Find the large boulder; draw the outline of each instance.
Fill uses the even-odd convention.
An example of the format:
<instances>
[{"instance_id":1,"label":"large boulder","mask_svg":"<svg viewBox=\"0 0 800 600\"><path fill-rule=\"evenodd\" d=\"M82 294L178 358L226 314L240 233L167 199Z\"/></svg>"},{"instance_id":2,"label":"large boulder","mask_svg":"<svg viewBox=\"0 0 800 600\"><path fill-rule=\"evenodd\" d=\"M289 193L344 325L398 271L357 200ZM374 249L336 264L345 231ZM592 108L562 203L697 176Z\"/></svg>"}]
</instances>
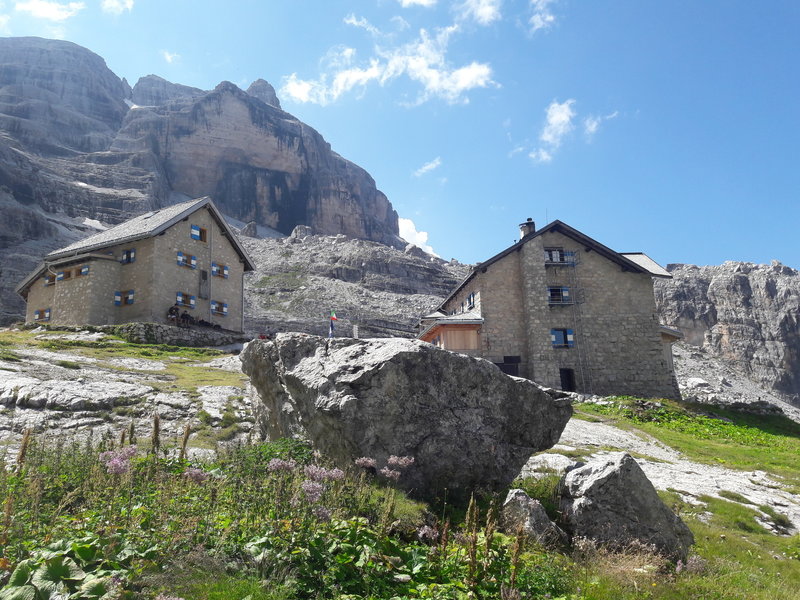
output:
<instances>
[{"instance_id":1,"label":"large boulder","mask_svg":"<svg viewBox=\"0 0 800 600\"><path fill-rule=\"evenodd\" d=\"M508 493L501 511L501 525L504 531L511 534L521 533L539 543L546 545L565 545L568 541L567 536L555 523L551 521L542 504L538 500L530 498L523 489L511 489Z\"/></svg>"},{"instance_id":2,"label":"large boulder","mask_svg":"<svg viewBox=\"0 0 800 600\"><path fill-rule=\"evenodd\" d=\"M261 399L254 398L254 413L268 438L302 436L341 467L351 466L357 457L375 458L380 469L391 455L415 457L413 465L402 470L398 485L424 499L443 497L452 500L466 497L474 490L496 491L508 486L533 452L553 447L572 413L569 399L555 398L531 381L507 377L491 362L441 350L419 340L397 339L327 339L302 333L279 334L274 341L253 341L241 353L243 368Z\"/></svg>"},{"instance_id":3,"label":"large boulder","mask_svg":"<svg viewBox=\"0 0 800 600\"><path fill-rule=\"evenodd\" d=\"M626 453L620 451L567 472L562 481L562 491L560 507L564 516L564 526L572 536L591 539L613 548L623 548L637 542L653 547L660 553L673 559L685 560L690 546L694 541L692 533L679 517L672 512L660 499L655 489L635 460Z\"/></svg>"}]
</instances>

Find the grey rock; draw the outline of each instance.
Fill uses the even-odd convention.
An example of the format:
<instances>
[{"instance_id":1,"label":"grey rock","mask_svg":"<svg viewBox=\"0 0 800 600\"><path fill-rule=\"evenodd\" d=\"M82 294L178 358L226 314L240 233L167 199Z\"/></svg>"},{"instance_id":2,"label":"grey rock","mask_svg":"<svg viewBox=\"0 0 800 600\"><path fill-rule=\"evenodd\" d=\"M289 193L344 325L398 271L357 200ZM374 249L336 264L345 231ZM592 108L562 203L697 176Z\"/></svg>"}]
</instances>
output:
<instances>
[{"instance_id":1,"label":"grey rock","mask_svg":"<svg viewBox=\"0 0 800 600\"><path fill-rule=\"evenodd\" d=\"M357 457L367 456L376 459L380 468L391 455L415 457L415 463L403 472L397 484L420 498L464 499L474 490L501 490L513 480L532 453L555 445L573 410L568 399L554 399L531 381L508 377L490 362L445 351L416 340L392 339L330 339L294 333L277 335L274 341L253 341L240 354L244 370L260 398L254 398L253 411L263 431L270 439L292 436L307 437L318 450L342 467L351 466Z\"/></svg>"},{"instance_id":2,"label":"grey rock","mask_svg":"<svg viewBox=\"0 0 800 600\"><path fill-rule=\"evenodd\" d=\"M142 106L155 106L165 104L176 99L187 98L195 98L204 95L206 92L200 89L173 83L170 82L158 76L152 74L140 78L132 89L131 96L132 103Z\"/></svg>"},{"instance_id":3,"label":"grey rock","mask_svg":"<svg viewBox=\"0 0 800 600\"><path fill-rule=\"evenodd\" d=\"M258 238L258 227L256 221L250 221L241 229L240 234L243 236L254 238Z\"/></svg>"},{"instance_id":4,"label":"grey rock","mask_svg":"<svg viewBox=\"0 0 800 600\"><path fill-rule=\"evenodd\" d=\"M525 536L545 545L565 545L568 541L568 535L550 520L544 508L538 500L531 499L522 489L510 489L501 510L501 525L504 531L512 535L522 532Z\"/></svg>"},{"instance_id":5,"label":"grey rock","mask_svg":"<svg viewBox=\"0 0 800 600\"><path fill-rule=\"evenodd\" d=\"M654 547L658 552L673 559L685 560L689 549L694 540L692 533L679 517L672 512L659 498L655 489L635 460L628 453L620 452L588 463L581 467L569 471L563 476L560 507L564 516L564 528L574 537L584 537L614 548L623 548L635 542Z\"/></svg>"},{"instance_id":6,"label":"grey rock","mask_svg":"<svg viewBox=\"0 0 800 600\"><path fill-rule=\"evenodd\" d=\"M256 98L269 105L279 109L281 108L280 102L273 86L263 79L257 79L247 89L247 94Z\"/></svg>"},{"instance_id":7,"label":"grey rock","mask_svg":"<svg viewBox=\"0 0 800 600\"><path fill-rule=\"evenodd\" d=\"M789 398L800 397L800 325L800 272L775 261L770 265L736 262L727 262L719 266L667 265L674 279L657 281L655 286L657 306L664 320L682 330L687 342L711 353L758 383Z\"/></svg>"}]
</instances>

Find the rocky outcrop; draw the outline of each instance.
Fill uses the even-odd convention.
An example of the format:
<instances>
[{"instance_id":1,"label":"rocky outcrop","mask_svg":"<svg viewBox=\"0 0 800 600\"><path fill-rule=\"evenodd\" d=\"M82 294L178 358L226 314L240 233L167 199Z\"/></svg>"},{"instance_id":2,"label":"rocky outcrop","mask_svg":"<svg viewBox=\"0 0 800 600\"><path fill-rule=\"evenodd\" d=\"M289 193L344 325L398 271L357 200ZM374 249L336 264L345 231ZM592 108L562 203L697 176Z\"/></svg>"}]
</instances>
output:
<instances>
[{"instance_id":1,"label":"rocky outcrop","mask_svg":"<svg viewBox=\"0 0 800 600\"><path fill-rule=\"evenodd\" d=\"M501 510L501 526L508 533L513 535L520 533L540 544L549 545L565 545L568 541L567 535L554 523L550 519L541 503L537 500L531 499L522 489L510 489Z\"/></svg>"},{"instance_id":2,"label":"rocky outcrop","mask_svg":"<svg viewBox=\"0 0 800 600\"><path fill-rule=\"evenodd\" d=\"M153 74L140 78L134 86L131 93L131 100L135 105L142 106L156 106L168 103L174 100L184 98L195 98L203 95L207 92L198 88L173 83Z\"/></svg>"},{"instance_id":3,"label":"rocky outcrop","mask_svg":"<svg viewBox=\"0 0 800 600\"><path fill-rule=\"evenodd\" d=\"M245 309L245 329L253 333L293 330L327 336L330 310L335 310L337 315L336 333L347 336L353 335L353 327L358 326L360 337L411 336L415 334L419 316L433 310L467 273L469 267L456 262L447 262L429 255L416 256L375 242L350 239L343 236L312 235L309 227L297 226L290 238L268 239L241 238L242 242L257 268L245 281L245 293L248 299Z\"/></svg>"},{"instance_id":4,"label":"rocky outcrop","mask_svg":"<svg viewBox=\"0 0 800 600\"><path fill-rule=\"evenodd\" d=\"M249 86L247 90L247 94L258 99L267 104L276 108L281 109L280 103L274 88L273 86L263 79L258 79Z\"/></svg>"},{"instance_id":5,"label":"rocky outcrop","mask_svg":"<svg viewBox=\"0 0 800 600\"><path fill-rule=\"evenodd\" d=\"M393 479L390 456L413 456L414 463L398 473L398 485L421 498L465 498L474 490L499 491L511 482L533 452L554 445L572 412L569 399L555 398L530 381L508 377L490 362L441 350L421 341L396 339L329 339L301 334L279 334L274 341L252 341L241 354L244 371L260 396L254 400L254 412L263 432L270 438L301 436L310 440L316 449L342 467L349 467L359 457L373 458L379 465L390 465L386 475Z\"/></svg>"},{"instance_id":6,"label":"rocky outcrop","mask_svg":"<svg viewBox=\"0 0 800 600\"><path fill-rule=\"evenodd\" d=\"M111 148L123 152L152 152L163 166L172 189L190 197L211 196L222 212L243 222L255 221L288 235L299 224L309 225L318 233L333 233L399 245L397 216L387 198L376 189L375 182L365 171L334 153L319 133L277 108L247 94L231 83L223 82L212 91L200 97L155 107L132 109Z\"/></svg>"},{"instance_id":7,"label":"rocky outcrop","mask_svg":"<svg viewBox=\"0 0 800 600\"><path fill-rule=\"evenodd\" d=\"M107 150L128 109L124 100L126 90L121 80L109 70L101 57L73 43L32 37L20 38L0 38L0 129L39 155L69 155L78 152L92 152Z\"/></svg>"},{"instance_id":8,"label":"rocky outcrop","mask_svg":"<svg viewBox=\"0 0 800 600\"><path fill-rule=\"evenodd\" d=\"M655 489L635 460L628 453L620 452L575 468L567 472L562 480L560 508L563 514L565 528L574 537L585 537L612 548L623 549L635 542L654 547L657 551L675 560L685 560L690 546L694 541L692 533L679 517L672 512L660 499Z\"/></svg>"},{"instance_id":9,"label":"rocky outcrop","mask_svg":"<svg viewBox=\"0 0 800 600\"><path fill-rule=\"evenodd\" d=\"M800 272L774 261L771 265L758 265L750 263L727 262L719 266L667 265L673 280L659 280L656 284L656 297L658 309L664 320L682 330L688 343L708 350L768 389L774 390L795 399L800 398Z\"/></svg>"}]
</instances>

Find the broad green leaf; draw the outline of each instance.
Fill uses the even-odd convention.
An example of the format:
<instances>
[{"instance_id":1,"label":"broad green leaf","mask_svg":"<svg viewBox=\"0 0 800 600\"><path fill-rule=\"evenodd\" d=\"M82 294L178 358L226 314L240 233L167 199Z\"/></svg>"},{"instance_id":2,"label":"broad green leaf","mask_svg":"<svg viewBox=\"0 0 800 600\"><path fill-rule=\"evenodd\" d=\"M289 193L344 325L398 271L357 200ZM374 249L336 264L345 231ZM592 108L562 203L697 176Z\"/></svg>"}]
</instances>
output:
<instances>
[{"instance_id":1,"label":"broad green leaf","mask_svg":"<svg viewBox=\"0 0 800 600\"><path fill-rule=\"evenodd\" d=\"M4 590L0 591L0 600L39 600L35 588L29 585L25 585L18 587L6 587Z\"/></svg>"},{"instance_id":2,"label":"broad green leaf","mask_svg":"<svg viewBox=\"0 0 800 600\"><path fill-rule=\"evenodd\" d=\"M28 583L33 570L32 560L24 560L19 563L9 579L8 586L22 586Z\"/></svg>"}]
</instances>

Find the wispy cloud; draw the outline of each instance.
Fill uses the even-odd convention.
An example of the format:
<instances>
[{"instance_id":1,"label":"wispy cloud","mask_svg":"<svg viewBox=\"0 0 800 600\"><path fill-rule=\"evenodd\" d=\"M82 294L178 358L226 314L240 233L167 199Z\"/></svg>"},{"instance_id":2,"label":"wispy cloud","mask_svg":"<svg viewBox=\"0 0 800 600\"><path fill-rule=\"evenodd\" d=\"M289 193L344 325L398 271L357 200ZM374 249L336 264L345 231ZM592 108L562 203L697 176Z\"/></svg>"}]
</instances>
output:
<instances>
[{"instance_id":1,"label":"wispy cloud","mask_svg":"<svg viewBox=\"0 0 800 600\"><path fill-rule=\"evenodd\" d=\"M374 35L380 35L380 30L374 26L364 17L358 18L352 13L344 19L344 23L353 26L365 29L365 30Z\"/></svg>"},{"instance_id":2,"label":"wispy cloud","mask_svg":"<svg viewBox=\"0 0 800 600\"><path fill-rule=\"evenodd\" d=\"M417 6L430 7L434 6L438 0L398 0L401 5L405 8L417 5Z\"/></svg>"},{"instance_id":3,"label":"wispy cloud","mask_svg":"<svg viewBox=\"0 0 800 600\"><path fill-rule=\"evenodd\" d=\"M428 253L438 257L439 255L435 253L433 249L428 243L428 233L426 232L417 231L415 224L411 219L399 218L398 221L400 237L409 242L419 247Z\"/></svg>"},{"instance_id":4,"label":"wispy cloud","mask_svg":"<svg viewBox=\"0 0 800 600\"><path fill-rule=\"evenodd\" d=\"M528 155L537 162L550 162L554 151L560 146L564 137L574 128L573 121L575 114L573 107L575 99L569 99L561 104L555 100L547 107L545 124L538 139L545 145L533 151Z\"/></svg>"},{"instance_id":5,"label":"wispy cloud","mask_svg":"<svg viewBox=\"0 0 800 600\"><path fill-rule=\"evenodd\" d=\"M17 2L15 5L15 10L28 13L35 18L43 19L56 22L62 22L76 15L85 8L84 2L77 2L61 3L53 1L41 0L29 0L25 2Z\"/></svg>"},{"instance_id":6,"label":"wispy cloud","mask_svg":"<svg viewBox=\"0 0 800 600\"><path fill-rule=\"evenodd\" d=\"M171 64L181 59L180 54L176 53L172 53L166 50L161 50L161 54L164 60L169 64Z\"/></svg>"},{"instance_id":7,"label":"wispy cloud","mask_svg":"<svg viewBox=\"0 0 800 600\"><path fill-rule=\"evenodd\" d=\"M429 172L434 170L442 164L441 157L437 157L429 162L425 164L414 172L413 174L415 177L419 177Z\"/></svg>"},{"instance_id":8,"label":"wispy cloud","mask_svg":"<svg viewBox=\"0 0 800 600\"><path fill-rule=\"evenodd\" d=\"M10 19L10 15L2 14L0 17L0 33L9 33L8 23Z\"/></svg>"},{"instance_id":9,"label":"wispy cloud","mask_svg":"<svg viewBox=\"0 0 800 600\"><path fill-rule=\"evenodd\" d=\"M599 116L588 116L583 120L584 132L588 139L591 140L594 135L598 130L600 126L604 121L608 121L614 119L618 116L618 111L615 111L607 115Z\"/></svg>"},{"instance_id":10,"label":"wispy cloud","mask_svg":"<svg viewBox=\"0 0 800 600\"><path fill-rule=\"evenodd\" d=\"M119 15L126 11L131 12L134 5L134 0L101 0L101 7L102 11L111 14Z\"/></svg>"},{"instance_id":11,"label":"wispy cloud","mask_svg":"<svg viewBox=\"0 0 800 600\"><path fill-rule=\"evenodd\" d=\"M375 47L375 55L359 66L329 65L330 69L315 80L300 79L295 72L285 78L280 94L299 102L310 102L325 105L335 101L347 92L374 83L383 86L401 77L406 77L423 87L415 103L419 104L433 98L440 98L449 103L467 103L466 92L496 84L492 79L492 69L488 64L475 61L465 66L454 68L447 61L447 49L451 37L460 30L457 24L445 28L437 29L433 35L422 29L415 40L407 44L388 49Z\"/></svg>"},{"instance_id":12,"label":"wispy cloud","mask_svg":"<svg viewBox=\"0 0 800 600\"><path fill-rule=\"evenodd\" d=\"M488 25L501 18L500 6L503 0L465 0L461 3L456 5L455 9L460 19L466 20L471 19L482 25Z\"/></svg>"},{"instance_id":13,"label":"wispy cloud","mask_svg":"<svg viewBox=\"0 0 800 600\"><path fill-rule=\"evenodd\" d=\"M549 6L554 4L557 0L530 0L531 16L528 21L531 34L543 29L547 29L552 26L556 18Z\"/></svg>"}]
</instances>

